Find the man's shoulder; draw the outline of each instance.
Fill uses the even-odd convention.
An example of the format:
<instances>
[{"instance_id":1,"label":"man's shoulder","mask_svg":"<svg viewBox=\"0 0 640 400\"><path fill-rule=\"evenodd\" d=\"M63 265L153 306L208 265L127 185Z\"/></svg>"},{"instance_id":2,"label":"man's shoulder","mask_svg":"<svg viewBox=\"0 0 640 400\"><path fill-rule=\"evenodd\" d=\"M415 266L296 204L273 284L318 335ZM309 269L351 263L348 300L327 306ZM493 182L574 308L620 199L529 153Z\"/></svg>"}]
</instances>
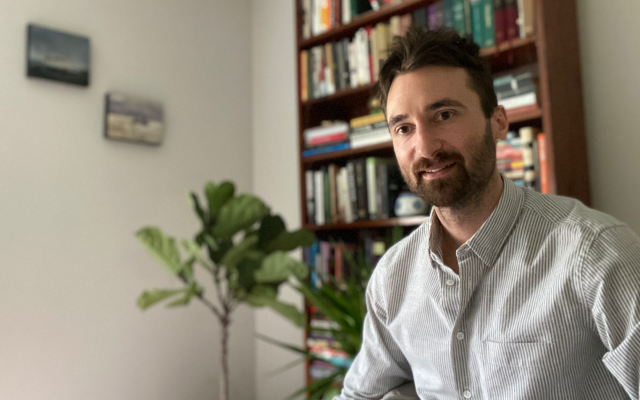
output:
<instances>
[{"instance_id":1,"label":"man's shoulder","mask_svg":"<svg viewBox=\"0 0 640 400\"><path fill-rule=\"evenodd\" d=\"M544 222L556 227L564 227L590 231L596 233L610 228L626 226L625 224L610 215L587 206L577 199L563 196L555 195L542 194L533 190L523 189L525 194L524 212L531 213L543 223Z\"/></svg>"}]
</instances>

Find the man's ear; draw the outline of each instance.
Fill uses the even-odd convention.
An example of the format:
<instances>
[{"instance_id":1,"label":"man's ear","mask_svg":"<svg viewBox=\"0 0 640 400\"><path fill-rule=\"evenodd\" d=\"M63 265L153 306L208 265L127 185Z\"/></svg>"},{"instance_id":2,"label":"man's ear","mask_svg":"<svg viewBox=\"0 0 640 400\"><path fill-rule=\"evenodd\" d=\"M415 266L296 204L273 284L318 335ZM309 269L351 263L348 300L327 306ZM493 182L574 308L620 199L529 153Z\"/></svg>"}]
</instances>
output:
<instances>
[{"instance_id":1,"label":"man's ear","mask_svg":"<svg viewBox=\"0 0 640 400\"><path fill-rule=\"evenodd\" d=\"M492 129L494 134L494 138L503 140L506 139L509 128L509 123L507 117L506 111L503 106L497 106L493 113L491 119Z\"/></svg>"}]
</instances>

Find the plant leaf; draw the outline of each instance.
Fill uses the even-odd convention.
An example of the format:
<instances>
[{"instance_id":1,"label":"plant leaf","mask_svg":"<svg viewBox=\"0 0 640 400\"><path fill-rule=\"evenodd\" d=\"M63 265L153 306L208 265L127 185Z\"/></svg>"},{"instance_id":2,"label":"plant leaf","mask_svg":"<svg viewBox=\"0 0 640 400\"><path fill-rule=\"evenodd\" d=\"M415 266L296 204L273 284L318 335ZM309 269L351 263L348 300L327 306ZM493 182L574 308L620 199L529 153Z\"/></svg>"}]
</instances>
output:
<instances>
[{"instance_id":1,"label":"plant leaf","mask_svg":"<svg viewBox=\"0 0 640 400\"><path fill-rule=\"evenodd\" d=\"M286 231L285 223L281 217L276 215L267 215L262 219L258 232L260 240L259 245L260 248L263 248L280 234Z\"/></svg>"},{"instance_id":2,"label":"plant leaf","mask_svg":"<svg viewBox=\"0 0 640 400\"><path fill-rule=\"evenodd\" d=\"M311 231L304 229L300 229L300 230L292 232L283 231L275 238L266 245L265 250L271 252L279 250L286 251L290 251L295 249L300 246L310 246L316 239L316 235Z\"/></svg>"},{"instance_id":3,"label":"plant leaf","mask_svg":"<svg viewBox=\"0 0 640 400\"><path fill-rule=\"evenodd\" d=\"M260 269L255 272L255 278L258 283L280 283L286 281L290 276L294 276L299 280L304 280L308 273L308 269L307 265L290 257L286 252L281 251L277 251L270 254L263 259Z\"/></svg>"},{"instance_id":4,"label":"plant leaf","mask_svg":"<svg viewBox=\"0 0 640 400\"><path fill-rule=\"evenodd\" d=\"M167 236L158 228L154 227L148 227L140 229L136 234L137 238L144 244L148 252L174 275L178 275L182 268L180 260L180 256L174 239Z\"/></svg>"},{"instance_id":5,"label":"plant leaf","mask_svg":"<svg viewBox=\"0 0 640 400\"><path fill-rule=\"evenodd\" d=\"M216 224L213 229L214 236L218 236L224 239L231 239L235 233L248 228L269 214L269 209L261 200L254 196L248 195L242 195L228 201L220 208Z\"/></svg>"},{"instance_id":6,"label":"plant leaf","mask_svg":"<svg viewBox=\"0 0 640 400\"><path fill-rule=\"evenodd\" d=\"M164 290L161 289L157 290L150 290L144 291L137 301L138 307L144 310L168 298L184 292L184 289Z\"/></svg>"},{"instance_id":7,"label":"plant leaf","mask_svg":"<svg viewBox=\"0 0 640 400\"><path fill-rule=\"evenodd\" d=\"M230 268L235 268L238 264L246 255L249 250L256 245L259 239L254 235L243 238L245 239L242 242L235 246L230 248L226 253L220 262L222 264Z\"/></svg>"},{"instance_id":8,"label":"plant leaf","mask_svg":"<svg viewBox=\"0 0 640 400\"><path fill-rule=\"evenodd\" d=\"M218 186L211 182L207 183L205 186L205 192L208 200L209 206L209 213L211 217L216 218L222 206L233 197L235 191L235 187L233 183L228 181L224 181Z\"/></svg>"},{"instance_id":9,"label":"plant leaf","mask_svg":"<svg viewBox=\"0 0 640 400\"><path fill-rule=\"evenodd\" d=\"M210 261L205 258L202 253L198 244L192 241L184 239L182 242L183 247L187 250L187 252L193 256L198 262L211 272L213 271L213 267L210 262Z\"/></svg>"}]
</instances>

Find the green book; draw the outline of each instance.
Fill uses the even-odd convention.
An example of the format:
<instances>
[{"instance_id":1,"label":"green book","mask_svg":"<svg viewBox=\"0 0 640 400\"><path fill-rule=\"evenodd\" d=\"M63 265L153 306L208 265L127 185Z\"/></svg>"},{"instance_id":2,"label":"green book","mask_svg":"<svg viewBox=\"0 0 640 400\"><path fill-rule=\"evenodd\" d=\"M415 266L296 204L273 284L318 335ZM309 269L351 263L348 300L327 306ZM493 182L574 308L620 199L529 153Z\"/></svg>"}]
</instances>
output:
<instances>
[{"instance_id":1,"label":"green book","mask_svg":"<svg viewBox=\"0 0 640 400\"><path fill-rule=\"evenodd\" d=\"M484 15L483 44L481 47L488 47L496 45L495 34L494 15L494 11L493 0L483 0Z\"/></svg>"},{"instance_id":2,"label":"green book","mask_svg":"<svg viewBox=\"0 0 640 400\"><path fill-rule=\"evenodd\" d=\"M451 0L451 7L452 11L453 23L454 24L453 29L457 31L459 35L463 37L466 35L465 26L464 4L464 0Z\"/></svg>"},{"instance_id":3,"label":"green book","mask_svg":"<svg viewBox=\"0 0 640 400\"><path fill-rule=\"evenodd\" d=\"M474 41L478 46L483 47L484 41L483 37L484 27L484 0L470 0L471 23L472 29L472 37Z\"/></svg>"},{"instance_id":4,"label":"green book","mask_svg":"<svg viewBox=\"0 0 640 400\"><path fill-rule=\"evenodd\" d=\"M463 0L463 5L465 25L465 35L469 37L473 36L472 35L472 28L471 7L471 0Z\"/></svg>"},{"instance_id":5,"label":"green book","mask_svg":"<svg viewBox=\"0 0 640 400\"><path fill-rule=\"evenodd\" d=\"M444 26L448 28L454 28L453 8L453 0L443 0L444 22Z\"/></svg>"}]
</instances>

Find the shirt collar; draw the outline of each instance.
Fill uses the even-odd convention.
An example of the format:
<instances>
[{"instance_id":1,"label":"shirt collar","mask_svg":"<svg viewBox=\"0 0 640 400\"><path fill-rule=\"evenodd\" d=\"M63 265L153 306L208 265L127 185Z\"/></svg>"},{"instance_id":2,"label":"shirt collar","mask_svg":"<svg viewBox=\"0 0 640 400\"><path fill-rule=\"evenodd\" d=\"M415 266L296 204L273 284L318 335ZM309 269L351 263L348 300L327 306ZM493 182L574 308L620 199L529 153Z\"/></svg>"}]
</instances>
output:
<instances>
[{"instance_id":1,"label":"shirt collar","mask_svg":"<svg viewBox=\"0 0 640 400\"><path fill-rule=\"evenodd\" d=\"M509 179L503 177L503 191L498 204L489 217L472 237L457 250L459 256L470 249L489 267L493 266L499 256L503 246L511 231L524 204L524 193ZM442 263L441 240L441 225L436 213L432 211L429 222L430 226L428 236L428 257L432 267L437 267L438 263Z\"/></svg>"},{"instance_id":2,"label":"shirt collar","mask_svg":"<svg viewBox=\"0 0 640 400\"><path fill-rule=\"evenodd\" d=\"M524 193L509 179L503 177L503 192L498 204L489 217L478 230L459 250L465 251L464 247L467 246L489 267L493 266L498 258L506 241L515 225L524 203Z\"/></svg>"}]
</instances>

